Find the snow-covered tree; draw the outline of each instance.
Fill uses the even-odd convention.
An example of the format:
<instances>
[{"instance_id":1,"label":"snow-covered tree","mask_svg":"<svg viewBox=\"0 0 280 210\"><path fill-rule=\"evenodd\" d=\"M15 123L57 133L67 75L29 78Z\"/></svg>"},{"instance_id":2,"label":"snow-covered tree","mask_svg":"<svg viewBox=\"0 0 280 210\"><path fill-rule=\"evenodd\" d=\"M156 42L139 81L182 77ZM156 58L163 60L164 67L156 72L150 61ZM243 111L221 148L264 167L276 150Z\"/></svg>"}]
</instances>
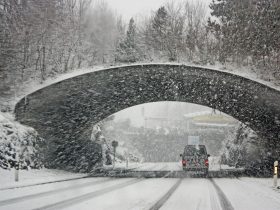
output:
<instances>
[{"instance_id":1,"label":"snow-covered tree","mask_svg":"<svg viewBox=\"0 0 280 210\"><path fill-rule=\"evenodd\" d=\"M171 3L167 5L168 10L163 6L159 8L151 19L145 32L145 37L146 45L150 45L154 51L155 56L160 58L166 58L170 61L174 61L177 60L180 48L183 46L182 40L183 26L184 23L182 18L180 9L175 4Z\"/></svg>"},{"instance_id":2,"label":"snow-covered tree","mask_svg":"<svg viewBox=\"0 0 280 210\"><path fill-rule=\"evenodd\" d=\"M236 167L250 167L250 165L257 161L261 161L261 160L268 149L264 144L265 144L257 135L255 132L245 125L240 123L236 128L236 129L228 133L224 142L223 141L223 146L221 156L222 164L225 164Z\"/></svg>"},{"instance_id":3,"label":"snow-covered tree","mask_svg":"<svg viewBox=\"0 0 280 210\"><path fill-rule=\"evenodd\" d=\"M116 55L115 60L118 62L128 62L130 63L135 62L141 60L141 51L139 45L138 47L137 38L137 34L135 21L132 17L129 22L128 29L126 35L126 36L123 41L121 41L117 47L116 51Z\"/></svg>"},{"instance_id":4,"label":"snow-covered tree","mask_svg":"<svg viewBox=\"0 0 280 210\"><path fill-rule=\"evenodd\" d=\"M216 35L219 60L223 62L231 61L240 64L249 62L258 67L266 70L265 74L270 73L270 75L279 76L279 50L280 36L278 32L280 30L279 17L280 5L279 1L271 0L215 0L209 5L212 11L211 15L216 18L208 21L209 29Z\"/></svg>"},{"instance_id":5,"label":"snow-covered tree","mask_svg":"<svg viewBox=\"0 0 280 210\"><path fill-rule=\"evenodd\" d=\"M168 19L169 17L167 11L164 6L162 6L156 11L155 15L152 20L150 28L147 30L150 30L148 39L149 43L153 46L153 48L159 51L164 51L166 48L168 28Z\"/></svg>"}]
</instances>

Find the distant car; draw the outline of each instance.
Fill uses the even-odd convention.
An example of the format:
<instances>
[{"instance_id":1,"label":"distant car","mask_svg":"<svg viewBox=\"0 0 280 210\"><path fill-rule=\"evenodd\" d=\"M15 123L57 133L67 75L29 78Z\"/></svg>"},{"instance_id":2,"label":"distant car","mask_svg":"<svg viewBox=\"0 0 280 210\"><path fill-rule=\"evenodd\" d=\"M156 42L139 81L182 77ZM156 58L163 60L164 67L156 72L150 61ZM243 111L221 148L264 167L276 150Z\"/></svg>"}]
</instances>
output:
<instances>
[{"instance_id":1,"label":"distant car","mask_svg":"<svg viewBox=\"0 0 280 210\"><path fill-rule=\"evenodd\" d=\"M208 174L209 166L209 162L208 157L211 155L207 154L206 146L204 145L188 145L186 146L185 146L183 154L179 155L182 157L182 166L183 170L188 171L192 171L200 173L203 173L206 177Z\"/></svg>"}]
</instances>

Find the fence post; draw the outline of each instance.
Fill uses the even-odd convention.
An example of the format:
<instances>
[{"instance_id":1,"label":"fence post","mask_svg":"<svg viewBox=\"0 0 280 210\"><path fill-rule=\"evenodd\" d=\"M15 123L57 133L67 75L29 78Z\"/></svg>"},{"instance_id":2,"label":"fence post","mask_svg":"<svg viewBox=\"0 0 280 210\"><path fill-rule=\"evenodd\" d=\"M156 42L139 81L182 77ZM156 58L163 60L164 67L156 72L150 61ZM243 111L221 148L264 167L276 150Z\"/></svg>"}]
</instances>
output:
<instances>
[{"instance_id":1,"label":"fence post","mask_svg":"<svg viewBox=\"0 0 280 210\"><path fill-rule=\"evenodd\" d=\"M276 161L274 162L274 166L273 181L273 185L276 189L277 185L278 173L278 161Z\"/></svg>"},{"instance_id":2,"label":"fence post","mask_svg":"<svg viewBox=\"0 0 280 210\"><path fill-rule=\"evenodd\" d=\"M15 170L15 181L18 182L19 180L19 156L18 152L16 152L16 156L15 160L16 160L14 168Z\"/></svg>"}]
</instances>

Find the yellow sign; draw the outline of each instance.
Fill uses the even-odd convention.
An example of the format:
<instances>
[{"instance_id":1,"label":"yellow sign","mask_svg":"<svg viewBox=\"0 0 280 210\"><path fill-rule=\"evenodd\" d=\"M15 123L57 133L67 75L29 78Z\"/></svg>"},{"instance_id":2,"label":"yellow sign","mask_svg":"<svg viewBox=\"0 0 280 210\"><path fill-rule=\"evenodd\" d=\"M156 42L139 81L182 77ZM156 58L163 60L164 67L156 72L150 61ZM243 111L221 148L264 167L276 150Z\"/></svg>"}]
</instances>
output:
<instances>
[{"instance_id":1,"label":"yellow sign","mask_svg":"<svg viewBox=\"0 0 280 210\"><path fill-rule=\"evenodd\" d=\"M193 117L193 120L197 122L210 122L227 123L234 123L235 121L234 119L223 115L213 114L214 115L208 114L210 115L204 115Z\"/></svg>"}]
</instances>

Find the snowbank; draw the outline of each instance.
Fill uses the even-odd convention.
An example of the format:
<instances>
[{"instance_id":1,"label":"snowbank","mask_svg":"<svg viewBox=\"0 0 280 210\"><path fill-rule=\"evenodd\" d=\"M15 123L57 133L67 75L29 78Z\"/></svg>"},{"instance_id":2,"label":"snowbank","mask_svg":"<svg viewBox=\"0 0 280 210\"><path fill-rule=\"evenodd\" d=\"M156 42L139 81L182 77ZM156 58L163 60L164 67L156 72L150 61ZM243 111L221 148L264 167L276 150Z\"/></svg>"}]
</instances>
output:
<instances>
[{"instance_id":1,"label":"snowbank","mask_svg":"<svg viewBox=\"0 0 280 210\"><path fill-rule=\"evenodd\" d=\"M249 183L254 183L255 185L262 186L275 190L273 184L273 180L272 176L271 178L259 178L245 177L241 177L240 180L245 182L247 183L251 182ZM278 183L278 187L280 187L280 178L278 178L277 185ZM280 189L279 192L280 194Z\"/></svg>"},{"instance_id":2,"label":"snowbank","mask_svg":"<svg viewBox=\"0 0 280 210\"><path fill-rule=\"evenodd\" d=\"M55 182L70 179L84 177L87 175L83 174L77 173L72 173L60 170L49 169L33 170L20 170L19 173L19 181L17 182L14 181L14 169L8 170L4 170L0 168L0 190L4 188L9 188L18 187L37 184L49 182Z\"/></svg>"}]
</instances>

